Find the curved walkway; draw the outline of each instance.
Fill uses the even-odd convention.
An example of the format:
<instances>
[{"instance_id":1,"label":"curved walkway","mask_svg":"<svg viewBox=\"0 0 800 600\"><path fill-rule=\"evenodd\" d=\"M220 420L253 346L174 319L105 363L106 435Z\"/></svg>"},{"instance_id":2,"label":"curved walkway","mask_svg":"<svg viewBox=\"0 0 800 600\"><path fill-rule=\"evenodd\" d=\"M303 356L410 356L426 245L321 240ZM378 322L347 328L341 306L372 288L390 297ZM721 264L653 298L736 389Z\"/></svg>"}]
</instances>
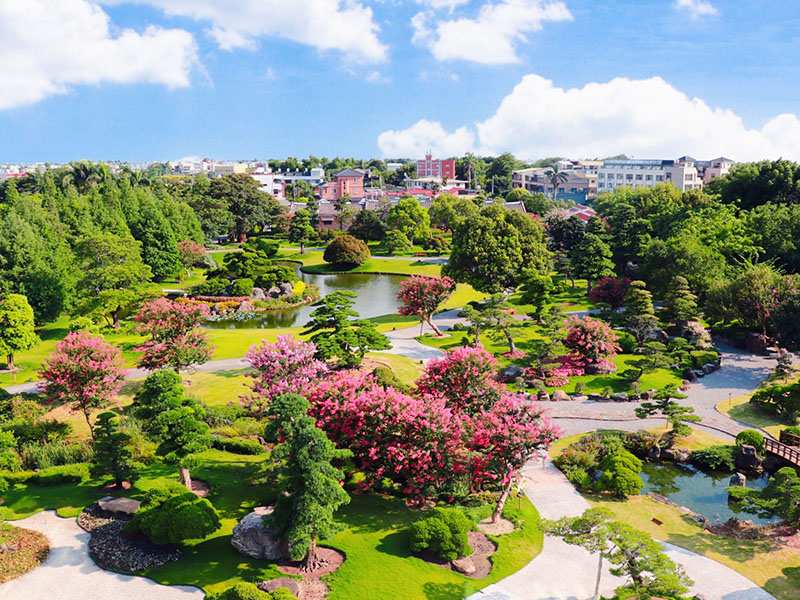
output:
<instances>
[{"instance_id":1,"label":"curved walkway","mask_svg":"<svg viewBox=\"0 0 800 600\"><path fill-rule=\"evenodd\" d=\"M542 552L521 570L471 596L468 600L585 600L593 596L597 572L598 557L578 547L568 545L559 538L546 536ZM694 582L690 592L701 595L707 600L775 600L774 597L734 570L703 556L666 543L662 543L668 555L683 568ZM537 508L544 519L554 519L577 516L590 506L548 458L543 462L530 462L524 470L525 493ZM625 581L611 575L606 565L601 580L600 593L608 596Z\"/></svg>"},{"instance_id":2,"label":"curved walkway","mask_svg":"<svg viewBox=\"0 0 800 600\"><path fill-rule=\"evenodd\" d=\"M23 576L0 585L0 600L33 600L37 599L58 600L202 600L206 595L201 589L189 586L165 586L143 577L124 575L102 569L96 565L89 555L88 549L89 533L80 528L75 519L63 519L58 517L54 511L43 511L25 519L15 521L10 524L42 532L50 540L51 549L48 558L41 566Z\"/></svg>"}]
</instances>

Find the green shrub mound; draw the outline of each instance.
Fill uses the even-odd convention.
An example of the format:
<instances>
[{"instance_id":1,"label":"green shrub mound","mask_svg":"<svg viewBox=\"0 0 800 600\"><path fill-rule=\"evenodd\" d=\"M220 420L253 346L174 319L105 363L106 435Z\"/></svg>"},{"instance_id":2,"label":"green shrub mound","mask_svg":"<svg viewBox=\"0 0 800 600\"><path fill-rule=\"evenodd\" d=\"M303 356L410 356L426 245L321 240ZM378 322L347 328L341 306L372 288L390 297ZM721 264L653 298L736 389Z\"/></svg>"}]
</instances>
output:
<instances>
[{"instance_id":1,"label":"green shrub mound","mask_svg":"<svg viewBox=\"0 0 800 600\"><path fill-rule=\"evenodd\" d=\"M206 596L206 600L297 600L295 596L286 588L279 588L275 592L270 593L260 590L255 584L247 582L239 582L232 587L222 592L214 594L210 594Z\"/></svg>"},{"instance_id":2,"label":"green shrub mound","mask_svg":"<svg viewBox=\"0 0 800 600\"><path fill-rule=\"evenodd\" d=\"M257 440L245 438L233 438L211 437L211 446L217 449L241 455L257 455L265 453L265 449Z\"/></svg>"},{"instance_id":3,"label":"green shrub mound","mask_svg":"<svg viewBox=\"0 0 800 600\"><path fill-rule=\"evenodd\" d=\"M43 486L51 486L72 483L76 484L81 483L89 479L89 465L82 463L80 464L75 464L56 466L50 467L42 470L29 477L26 482L34 485Z\"/></svg>"},{"instance_id":4,"label":"green shrub mound","mask_svg":"<svg viewBox=\"0 0 800 600\"><path fill-rule=\"evenodd\" d=\"M148 491L140 509L135 513L134 517L126 526L126 531L133 533L142 533L151 539L155 544L177 544L184 540L203 538L217 530L221 525L219 513L207 499L199 497L178 484L173 483L154 488Z\"/></svg>"},{"instance_id":5,"label":"green shrub mound","mask_svg":"<svg viewBox=\"0 0 800 600\"><path fill-rule=\"evenodd\" d=\"M253 291L254 283L252 279L248 278L242 278L234 281L230 288L230 295L234 297L249 297Z\"/></svg>"},{"instance_id":6,"label":"green shrub mound","mask_svg":"<svg viewBox=\"0 0 800 600\"><path fill-rule=\"evenodd\" d=\"M735 440L737 448L740 448L744 445L749 445L754 447L759 455L763 455L765 450L765 438L760 432L753 430L746 430L741 432L737 435Z\"/></svg>"},{"instance_id":7,"label":"green shrub mound","mask_svg":"<svg viewBox=\"0 0 800 600\"><path fill-rule=\"evenodd\" d=\"M695 450L690 453L690 460L694 465L703 470L720 471L733 471L734 467L734 459L736 447L732 445L714 445L701 449Z\"/></svg>"},{"instance_id":8,"label":"green shrub mound","mask_svg":"<svg viewBox=\"0 0 800 600\"><path fill-rule=\"evenodd\" d=\"M371 374L375 379L376 383L384 388L392 387L401 392L406 393L410 391L410 387L401 382L390 368L383 366L378 366L373 370Z\"/></svg>"},{"instance_id":9,"label":"green shrub mound","mask_svg":"<svg viewBox=\"0 0 800 600\"><path fill-rule=\"evenodd\" d=\"M366 244L362 241L349 235L345 234L338 237L329 243L324 252L323 257L325 262L337 265L349 265L356 266L364 264L371 256L370 252Z\"/></svg>"},{"instance_id":10,"label":"green shrub mound","mask_svg":"<svg viewBox=\"0 0 800 600\"><path fill-rule=\"evenodd\" d=\"M623 449L619 449L615 452L606 456L600 461L599 468L602 473L596 484L597 490L610 492L621 498L639 494L644 485L644 483L639 475L642 469L642 462L631 453Z\"/></svg>"},{"instance_id":11,"label":"green shrub mound","mask_svg":"<svg viewBox=\"0 0 800 600\"><path fill-rule=\"evenodd\" d=\"M690 353L695 368L701 368L704 364L714 363L718 359L719 355L715 351L707 350L695 350Z\"/></svg>"},{"instance_id":12,"label":"green shrub mound","mask_svg":"<svg viewBox=\"0 0 800 600\"><path fill-rule=\"evenodd\" d=\"M428 549L442 559L450 561L471 554L472 550L468 542L468 533L472 528L472 523L459 509L445 508L434 508L423 518L409 527L410 547L413 552L421 552Z\"/></svg>"},{"instance_id":13,"label":"green shrub mound","mask_svg":"<svg viewBox=\"0 0 800 600\"><path fill-rule=\"evenodd\" d=\"M633 354L638 347L638 343L635 337L630 333L626 331L614 331L617 335L617 342L620 347L622 353L627 354Z\"/></svg>"}]
</instances>

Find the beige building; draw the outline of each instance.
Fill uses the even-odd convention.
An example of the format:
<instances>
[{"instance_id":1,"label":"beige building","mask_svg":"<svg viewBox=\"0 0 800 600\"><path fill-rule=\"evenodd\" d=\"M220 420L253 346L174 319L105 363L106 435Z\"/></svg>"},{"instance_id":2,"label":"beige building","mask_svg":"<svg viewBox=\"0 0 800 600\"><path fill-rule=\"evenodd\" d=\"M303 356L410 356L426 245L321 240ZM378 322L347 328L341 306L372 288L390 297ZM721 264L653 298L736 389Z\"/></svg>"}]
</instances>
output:
<instances>
[{"instance_id":1,"label":"beige building","mask_svg":"<svg viewBox=\"0 0 800 600\"><path fill-rule=\"evenodd\" d=\"M676 160L611 159L604 161L603 166L598 169L597 180L597 192L613 191L616 187L625 186L636 188L653 187L660 183L671 183L682 191L703 188L703 181L700 177L693 158L689 157L683 157Z\"/></svg>"}]
</instances>

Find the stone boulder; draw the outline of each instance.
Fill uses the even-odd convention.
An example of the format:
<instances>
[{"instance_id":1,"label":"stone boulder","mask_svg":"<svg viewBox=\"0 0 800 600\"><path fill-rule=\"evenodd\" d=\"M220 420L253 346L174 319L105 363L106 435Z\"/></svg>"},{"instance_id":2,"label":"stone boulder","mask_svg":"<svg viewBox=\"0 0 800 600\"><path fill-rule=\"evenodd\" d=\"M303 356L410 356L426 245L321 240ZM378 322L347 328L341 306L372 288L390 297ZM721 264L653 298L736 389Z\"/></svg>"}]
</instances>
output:
<instances>
[{"instance_id":1,"label":"stone boulder","mask_svg":"<svg viewBox=\"0 0 800 600\"><path fill-rule=\"evenodd\" d=\"M222 312L222 308L221 303L218 302L213 305L212 309L212 312L218 314Z\"/></svg>"},{"instance_id":2,"label":"stone boulder","mask_svg":"<svg viewBox=\"0 0 800 600\"><path fill-rule=\"evenodd\" d=\"M279 287L275 286L272 286L267 292L269 296L273 298L277 298L281 295L281 291Z\"/></svg>"},{"instance_id":3,"label":"stone boulder","mask_svg":"<svg viewBox=\"0 0 800 600\"><path fill-rule=\"evenodd\" d=\"M588 396L581 394L576 394L571 396L571 400L578 402L584 402L588 400Z\"/></svg>"},{"instance_id":4,"label":"stone boulder","mask_svg":"<svg viewBox=\"0 0 800 600\"><path fill-rule=\"evenodd\" d=\"M661 456L661 448L658 446L652 446L647 452L647 458L655 460L659 460Z\"/></svg>"},{"instance_id":5,"label":"stone boulder","mask_svg":"<svg viewBox=\"0 0 800 600\"><path fill-rule=\"evenodd\" d=\"M752 471L759 470L762 466L762 460L758 455L755 447L751 445L743 445L734 458L736 467L747 471Z\"/></svg>"},{"instance_id":6,"label":"stone boulder","mask_svg":"<svg viewBox=\"0 0 800 600\"><path fill-rule=\"evenodd\" d=\"M707 375L712 373L716 370L713 364L707 363L702 366L703 373Z\"/></svg>"},{"instance_id":7,"label":"stone boulder","mask_svg":"<svg viewBox=\"0 0 800 600\"><path fill-rule=\"evenodd\" d=\"M552 401L572 401L572 397L561 389L555 389L552 394Z\"/></svg>"},{"instance_id":8,"label":"stone boulder","mask_svg":"<svg viewBox=\"0 0 800 600\"><path fill-rule=\"evenodd\" d=\"M110 517L123 518L131 518L141 505L140 501L125 497L119 497L107 496L100 499L97 503L101 511L106 515Z\"/></svg>"},{"instance_id":9,"label":"stone boulder","mask_svg":"<svg viewBox=\"0 0 800 600\"><path fill-rule=\"evenodd\" d=\"M614 393L611 397L611 399L615 402L628 402L629 398L628 394L623 392L618 392L620 393Z\"/></svg>"},{"instance_id":10,"label":"stone boulder","mask_svg":"<svg viewBox=\"0 0 800 600\"><path fill-rule=\"evenodd\" d=\"M287 556L289 551L289 545L286 540L277 538L274 528L264 526L263 521L264 517L272 513L273 507L257 507L254 511L247 515L234 527L231 542L232 546L239 552L252 558L274 561L280 560Z\"/></svg>"},{"instance_id":11,"label":"stone boulder","mask_svg":"<svg viewBox=\"0 0 800 600\"><path fill-rule=\"evenodd\" d=\"M509 382L515 382L517 378L524 376L524 369L517 365L509 365L503 370L502 375L504 381Z\"/></svg>"},{"instance_id":12,"label":"stone boulder","mask_svg":"<svg viewBox=\"0 0 800 600\"><path fill-rule=\"evenodd\" d=\"M746 483L746 477L743 473L735 472L730 478L729 482L729 486L738 486L745 487Z\"/></svg>"},{"instance_id":13,"label":"stone boulder","mask_svg":"<svg viewBox=\"0 0 800 600\"><path fill-rule=\"evenodd\" d=\"M262 288L258 287L254 287L250 295L250 299L253 301L262 301L266 300L266 296L265 292Z\"/></svg>"},{"instance_id":14,"label":"stone boulder","mask_svg":"<svg viewBox=\"0 0 800 600\"><path fill-rule=\"evenodd\" d=\"M292 284L285 282L279 284L280 295L282 296L285 295L289 295L293 294L293 288Z\"/></svg>"},{"instance_id":15,"label":"stone boulder","mask_svg":"<svg viewBox=\"0 0 800 600\"><path fill-rule=\"evenodd\" d=\"M282 577L271 580L262 582L257 585L258 589L271 594L280 588L284 588L288 590L296 597L299 597L301 592L300 587L300 581L286 577Z\"/></svg>"},{"instance_id":16,"label":"stone boulder","mask_svg":"<svg viewBox=\"0 0 800 600\"><path fill-rule=\"evenodd\" d=\"M683 448L675 450L675 456L674 461L681 463L688 463L690 459L690 455L691 453L689 449Z\"/></svg>"},{"instance_id":17,"label":"stone boulder","mask_svg":"<svg viewBox=\"0 0 800 600\"><path fill-rule=\"evenodd\" d=\"M665 345L668 345L670 340L668 334L663 330L659 330L656 335L656 337L655 341L659 342Z\"/></svg>"},{"instance_id":18,"label":"stone boulder","mask_svg":"<svg viewBox=\"0 0 800 600\"><path fill-rule=\"evenodd\" d=\"M675 461L676 457L676 451L672 448L662 448L660 454L660 460L667 461Z\"/></svg>"},{"instance_id":19,"label":"stone boulder","mask_svg":"<svg viewBox=\"0 0 800 600\"><path fill-rule=\"evenodd\" d=\"M466 575L471 575L476 572L476 567L474 563L470 557L466 557L450 561L454 571Z\"/></svg>"},{"instance_id":20,"label":"stone boulder","mask_svg":"<svg viewBox=\"0 0 800 600\"><path fill-rule=\"evenodd\" d=\"M545 391L539 391L537 395L537 401L542 402L549 402L550 400L550 395Z\"/></svg>"},{"instance_id":21,"label":"stone boulder","mask_svg":"<svg viewBox=\"0 0 800 600\"><path fill-rule=\"evenodd\" d=\"M705 372L701 369L697 369L699 370L694 370L693 372L697 379L702 378L705 376Z\"/></svg>"},{"instance_id":22,"label":"stone boulder","mask_svg":"<svg viewBox=\"0 0 800 600\"><path fill-rule=\"evenodd\" d=\"M748 332L746 340L746 348L748 352L761 355L768 355L768 350L766 349L770 346L768 339L765 335L753 332Z\"/></svg>"},{"instance_id":23,"label":"stone boulder","mask_svg":"<svg viewBox=\"0 0 800 600\"><path fill-rule=\"evenodd\" d=\"M697 381L697 376L694 371L694 370L689 367L686 367L681 374L682 379L692 383Z\"/></svg>"},{"instance_id":24,"label":"stone boulder","mask_svg":"<svg viewBox=\"0 0 800 600\"><path fill-rule=\"evenodd\" d=\"M237 312L241 313L245 313L254 312L255 308L254 307L251 303L247 301L242 301L237 309Z\"/></svg>"},{"instance_id":25,"label":"stone boulder","mask_svg":"<svg viewBox=\"0 0 800 600\"><path fill-rule=\"evenodd\" d=\"M586 365L584 369L585 375L606 375L615 373L618 369L617 366L610 362L606 362L602 363L591 363Z\"/></svg>"},{"instance_id":26,"label":"stone boulder","mask_svg":"<svg viewBox=\"0 0 800 600\"><path fill-rule=\"evenodd\" d=\"M590 393L588 396L588 400L593 401L600 401L602 400L602 396L598 393Z\"/></svg>"}]
</instances>

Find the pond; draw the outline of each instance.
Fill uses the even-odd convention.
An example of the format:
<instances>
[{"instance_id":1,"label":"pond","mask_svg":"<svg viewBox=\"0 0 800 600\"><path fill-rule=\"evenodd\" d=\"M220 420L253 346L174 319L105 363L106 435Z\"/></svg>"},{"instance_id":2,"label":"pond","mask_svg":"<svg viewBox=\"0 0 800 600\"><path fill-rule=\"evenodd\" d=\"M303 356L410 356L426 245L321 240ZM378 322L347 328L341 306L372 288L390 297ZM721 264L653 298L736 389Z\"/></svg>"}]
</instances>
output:
<instances>
[{"instance_id":1,"label":"pond","mask_svg":"<svg viewBox=\"0 0 800 600\"><path fill-rule=\"evenodd\" d=\"M644 463L642 478L645 483L645 487L642 493L654 492L711 520L724 522L733 516L743 520L749 519L758 525L780 520L776 518L766 519L740 511L729 505L726 491L731 474L715 473L711 474L701 471L690 465L675 463ZM769 476L765 474L761 476L748 476L746 487L761 490L766 486Z\"/></svg>"},{"instance_id":2,"label":"pond","mask_svg":"<svg viewBox=\"0 0 800 600\"><path fill-rule=\"evenodd\" d=\"M308 284L314 284L320 289L321 297L338 290L348 290L357 294L353 308L357 311L362 318L371 318L397 312L400 302L397 297L401 282L408 276L358 273L314 274L303 273L297 266L296 271L299 278ZM295 308L260 312L255 318L242 321L219 321L207 323L207 327L218 329L280 328L305 325L314 307L310 305L305 305Z\"/></svg>"}]
</instances>

